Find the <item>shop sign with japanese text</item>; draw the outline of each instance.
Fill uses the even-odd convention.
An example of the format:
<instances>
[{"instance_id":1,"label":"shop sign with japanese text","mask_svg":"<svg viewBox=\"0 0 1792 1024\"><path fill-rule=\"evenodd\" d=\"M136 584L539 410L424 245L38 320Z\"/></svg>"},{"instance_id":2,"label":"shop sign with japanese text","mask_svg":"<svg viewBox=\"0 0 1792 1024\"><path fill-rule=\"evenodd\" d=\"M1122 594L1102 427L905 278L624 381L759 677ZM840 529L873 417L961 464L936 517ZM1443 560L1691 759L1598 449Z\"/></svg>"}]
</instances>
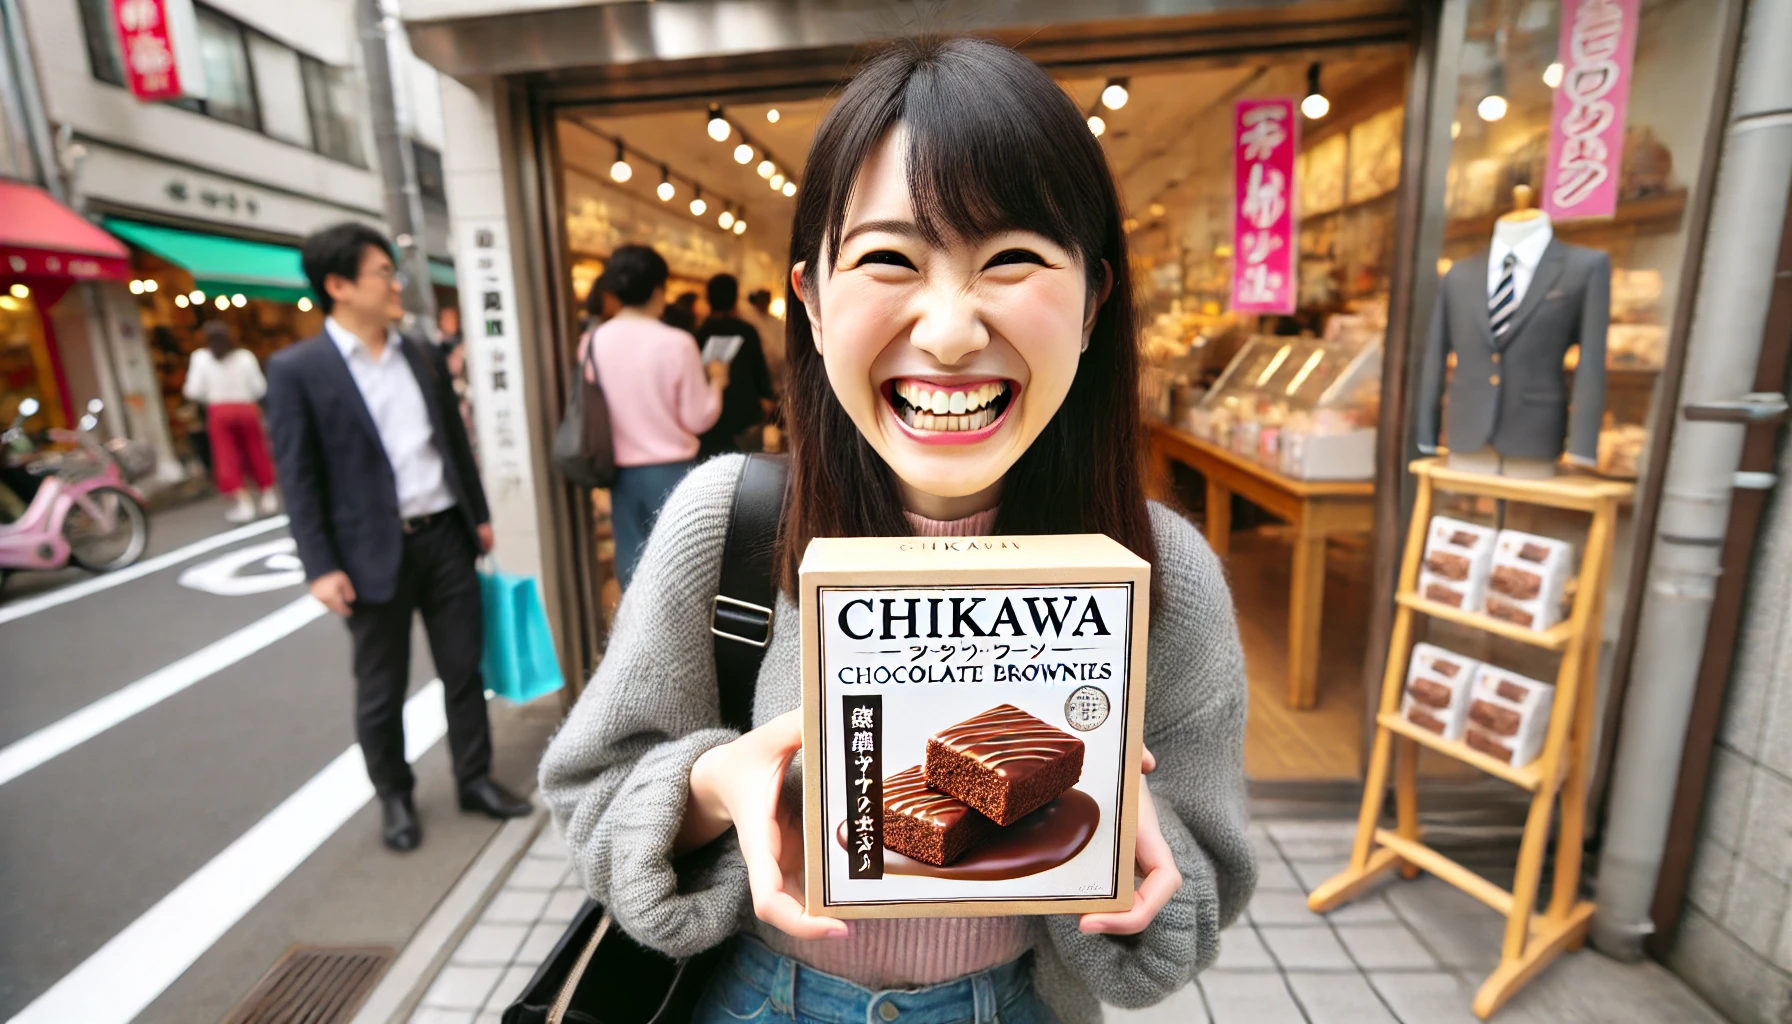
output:
<instances>
[{"instance_id":1,"label":"shop sign with japanese text","mask_svg":"<svg viewBox=\"0 0 1792 1024\"><path fill-rule=\"evenodd\" d=\"M1561 84L1555 91L1542 209L1556 220L1612 216L1616 211L1627 105L1639 19L1639 0L1564 0L1558 58L1564 67Z\"/></svg>"},{"instance_id":2,"label":"shop sign with japanese text","mask_svg":"<svg viewBox=\"0 0 1792 1024\"><path fill-rule=\"evenodd\" d=\"M205 73L199 50L197 20L192 0L112 0L114 19L119 36L120 52L128 88L139 100L156 101L186 98L204 98L207 94Z\"/></svg>"},{"instance_id":3,"label":"shop sign with japanese text","mask_svg":"<svg viewBox=\"0 0 1792 1024\"><path fill-rule=\"evenodd\" d=\"M1295 157L1298 149L1298 128L1293 99L1241 99L1235 108L1235 186L1233 311L1246 314L1285 314L1294 312L1296 291L1297 229L1293 202Z\"/></svg>"}]
</instances>

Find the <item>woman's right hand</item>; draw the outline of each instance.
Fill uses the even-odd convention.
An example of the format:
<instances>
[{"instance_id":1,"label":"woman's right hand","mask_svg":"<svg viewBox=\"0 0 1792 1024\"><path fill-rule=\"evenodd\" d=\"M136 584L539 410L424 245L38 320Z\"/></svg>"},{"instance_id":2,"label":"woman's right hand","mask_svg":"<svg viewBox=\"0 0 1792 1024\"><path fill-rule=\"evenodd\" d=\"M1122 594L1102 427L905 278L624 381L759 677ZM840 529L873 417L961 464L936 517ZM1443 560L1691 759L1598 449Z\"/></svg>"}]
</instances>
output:
<instances>
[{"instance_id":1,"label":"woman's right hand","mask_svg":"<svg viewBox=\"0 0 1792 1024\"><path fill-rule=\"evenodd\" d=\"M748 869L755 915L794 938L810 939L847 936L847 924L837 919L810 915L792 889L800 892L802 880L801 808L780 808L784 775L793 756L802 746L801 711L792 710L726 744L705 751L691 767L690 799L676 847L682 852L710 841L733 825Z\"/></svg>"},{"instance_id":2,"label":"woman's right hand","mask_svg":"<svg viewBox=\"0 0 1792 1024\"><path fill-rule=\"evenodd\" d=\"M705 364L705 371L711 385L720 389L725 389L729 382L729 364L719 360Z\"/></svg>"}]
</instances>

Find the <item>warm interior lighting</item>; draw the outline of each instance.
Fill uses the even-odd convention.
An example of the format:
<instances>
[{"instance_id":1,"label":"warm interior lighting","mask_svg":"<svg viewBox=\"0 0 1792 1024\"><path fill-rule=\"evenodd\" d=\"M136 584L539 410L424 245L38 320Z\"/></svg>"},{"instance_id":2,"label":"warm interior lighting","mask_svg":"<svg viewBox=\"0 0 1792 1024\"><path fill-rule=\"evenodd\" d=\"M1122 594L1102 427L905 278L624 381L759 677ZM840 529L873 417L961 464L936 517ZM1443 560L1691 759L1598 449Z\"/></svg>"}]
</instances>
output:
<instances>
[{"instance_id":1,"label":"warm interior lighting","mask_svg":"<svg viewBox=\"0 0 1792 1024\"><path fill-rule=\"evenodd\" d=\"M795 183L787 180L781 187L782 194L787 197L793 197L797 191Z\"/></svg>"},{"instance_id":2,"label":"warm interior lighting","mask_svg":"<svg viewBox=\"0 0 1792 1024\"><path fill-rule=\"evenodd\" d=\"M733 234L740 235L745 232L747 225L744 220L737 219L734 223L733 228Z\"/></svg>"},{"instance_id":3,"label":"warm interior lighting","mask_svg":"<svg viewBox=\"0 0 1792 1024\"><path fill-rule=\"evenodd\" d=\"M753 148L748 144L743 142L735 148L733 155L736 162L743 165L750 163L754 155Z\"/></svg>"},{"instance_id":4,"label":"warm interior lighting","mask_svg":"<svg viewBox=\"0 0 1792 1024\"><path fill-rule=\"evenodd\" d=\"M689 205L690 212L694 216L701 216L707 208L707 204L701 196L700 188L696 190L694 197Z\"/></svg>"},{"instance_id":5,"label":"warm interior lighting","mask_svg":"<svg viewBox=\"0 0 1792 1024\"><path fill-rule=\"evenodd\" d=\"M1564 66L1560 61L1550 63L1545 69L1542 75L1543 81L1549 88L1554 89L1560 86L1564 76Z\"/></svg>"},{"instance_id":6,"label":"warm interior lighting","mask_svg":"<svg viewBox=\"0 0 1792 1024\"><path fill-rule=\"evenodd\" d=\"M758 174L761 178L771 178L776 172L776 165L769 159L763 159L758 165L756 169Z\"/></svg>"},{"instance_id":7,"label":"warm interior lighting","mask_svg":"<svg viewBox=\"0 0 1792 1024\"><path fill-rule=\"evenodd\" d=\"M309 312L312 308L312 301L307 297L301 295L296 304L298 309L302 312Z\"/></svg>"},{"instance_id":8,"label":"warm interior lighting","mask_svg":"<svg viewBox=\"0 0 1792 1024\"><path fill-rule=\"evenodd\" d=\"M132 279L128 285L129 291L134 295L139 295L143 294L144 290L142 281L137 279Z\"/></svg>"},{"instance_id":9,"label":"warm interior lighting","mask_svg":"<svg viewBox=\"0 0 1792 1024\"><path fill-rule=\"evenodd\" d=\"M1494 122L1503 118L1508 113L1508 101L1501 95L1493 94L1483 98L1477 106L1477 113L1485 121Z\"/></svg>"},{"instance_id":10,"label":"warm interior lighting","mask_svg":"<svg viewBox=\"0 0 1792 1024\"><path fill-rule=\"evenodd\" d=\"M1452 139L1456 139L1460 136L1462 129L1462 124L1460 120L1453 120L1451 124L1450 134Z\"/></svg>"},{"instance_id":11,"label":"warm interior lighting","mask_svg":"<svg viewBox=\"0 0 1792 1024\"><path fill-rule=\"evenodd\" d=\"M153 279L144 279L142 283L144 293L153 293L157 291L159 287L159 283Z\"/></svg>"},{"instance_id":12,"label":"warm interior lighting","mask_svg":"<svg viewBox=\"0 0 1792 1024\"><path fill-rule=\"evenodd\" d=\"M215 297L214 304L218 310L227 310L230 306L230 297L221 294Z\"/></svg>"},{"instance_id":13,"label":"warm interior lighting","mask_svg":"<svg viewBox=\"0 0 1792 1024\"><path fill-rule=\"evenodd\" d=\"M188 299L195 305L204 304L206 297L204 292L200 290L196 289L187 294Z\"/></svg>"},{"instance_id":14,"label":"warm interior lighting","mask_svg":"<svg viewBox=\"0 0 1792 1024\"><path fill-rule=\"evenodd\" d=\"M770 123L777 123L780 119L780 114L779 110L775 108L770 108L766 113L766 120Z\"/></svg>"},{"instance_id":15,"label":"warm interior lighting","mask_svg":"<svg viewBox=\"0 0 1792 1024\"><path fill-rule=\"evenodd\" d=\"M1098 115L1090 115L1087 120L1088 127L1093 135L1099 137L1104 134L1106 128L1106 124L1104 119Z\"/></svg>"},{"instance_id":16,"label":"warm interior lighting","mask_svg":"<svg viewBox=\"0 0 1792 1024\"><path fill-rule=\"evenodd\" d=\"M610 174L613 180L619 183L627 182L632 176L632 167L628 164L622 143L618 141L615 161L610 168Z\"/></svg>"},{"instance_id":17,"label":"warm interior lighting","mask_svg":"<svg viewBox=\"0 0 1792 1024\"><path fill-rule=\"evenodd\" d=\"M1130 98L1125 79L1110 79L1101 94L1101 104L1111 110L1118 110L1124 107Z\"/></svg>"},{"instance_id":18,"label":"warm interior lighting","mask_svg":"<svg viewBox=\"0 0 1792 1024\"><path fill-rule=\"evenodd\" d=\"M711 105L709 109L709 119L707 125L707 132L712 139L718 142L724 141L729 137L731 130L730 123L723 117L720 106Z\"/></svg>"},{"instance_id":19,"label":"warm interior lighting","mask_svg":"<svg viewBox=\"0 0 1792 1024\"><path fill-rule=\"evenodd\" d=\"M782 189L786 181L785 177L780 173L771 176L769 180L770 187L775 190Z\"/></svg>"},{"instance_id":20,"label":"warm interior lighting","mask_svg":"<svg viewBox=\"0 0 1792 1024\"><path fill-rule=\"evenodd\" d=\"M1307 72L1307 91L1300 105L1303 115L1312 120L1322 119L1330 112L1330 102L1323 94L1320 82L1321 65L1318 61L1309 65Z\"/></svg>"},{"instance_id":21,"label":"warm interior lighting","mask_svg":"<svg viewBox=\"0 0 1792 1024\"><path fill-rule=\"evenodd\" d=\"M732 227L735 221L734 215L731 210L724 209L720 214L717 221L720 228L726 230Z\"/></svg>"},{"instance_id":22,"label":"warm interior lighting","mask_svg":"<svg viewBox=\"0 0 1792 1024\"><path fill-rule=\"evenodd\" d=\"M774 318L783 319L786 312L786 300L781 296L775 296L770 300L768 311Z\"/></svg>"},{"instance_id":23,"label":"warm interior lighting","mask_svg":"<svg viewBox=\"0 0 1792 1024\"><path fill-rule=\"evenodd\" d=\"M246 296L241 293L236 293L231 296L230 301L231 305L240 308L246 305Z\"/></svg>"},{"instance_id":24,"label":"warm interior lighting","mask_svg":"<svg viewBox=\"0 0 1792 1024\"><path fill-rule=\"evenodd\" d=\"M30 291L29 287L22 283L15 283L10 286L9 291L10 295L17 299L24 299L30 297Z\"/></svg>"},{"instance_id":25,"label":"warm interior lighting","mask_svg":"<svg viewBox=\"0 0 1792 1024\"><path fill-rule=\"evenodd\" d=\"M669 201L675 196L676 192L675 188L669 180L663 180L657 188L656 193L661 201Z\"/></svg>"},{"instance_id":26,"label":"warm interior lighting","mask_svg":"<svg viewBox=\"0 0 1792 1024\"><path fill-rule=\"evenodd\" d=\"M181 295L176 295L173 301L178 308L187 308L190 304L188 297L183 294Z\"/></svg>"}]
</instances>

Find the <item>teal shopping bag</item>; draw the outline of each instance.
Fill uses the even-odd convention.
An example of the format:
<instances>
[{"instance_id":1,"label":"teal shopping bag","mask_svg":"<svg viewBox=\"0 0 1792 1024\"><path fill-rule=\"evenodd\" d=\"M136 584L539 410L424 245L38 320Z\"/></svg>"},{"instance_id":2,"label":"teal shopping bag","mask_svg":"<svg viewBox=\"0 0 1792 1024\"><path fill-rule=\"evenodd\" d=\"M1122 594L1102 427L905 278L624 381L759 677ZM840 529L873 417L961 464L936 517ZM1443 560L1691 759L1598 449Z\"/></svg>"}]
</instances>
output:
<instances>
[{"instance_id":1,"label":"teal shopping bag","mask_svg":"<svg viewBox=\"0 0 1792 1024\"><path fill-rule=\"evenodd\" d=\"M563 681L552 638L535 578L483 571L479 573L484 622L484 646L481 668L486 688L514 703L524 703L562 688Z\"/></svg>"}]
</instances>

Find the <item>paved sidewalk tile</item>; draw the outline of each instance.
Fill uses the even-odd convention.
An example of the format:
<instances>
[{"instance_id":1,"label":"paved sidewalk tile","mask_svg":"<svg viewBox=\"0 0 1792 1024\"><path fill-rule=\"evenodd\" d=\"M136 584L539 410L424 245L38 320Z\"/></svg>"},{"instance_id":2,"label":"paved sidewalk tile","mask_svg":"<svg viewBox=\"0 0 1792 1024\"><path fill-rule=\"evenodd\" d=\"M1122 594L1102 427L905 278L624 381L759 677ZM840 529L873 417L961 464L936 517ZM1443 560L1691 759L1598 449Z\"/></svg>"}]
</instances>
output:
<instances>
[{"instance_id":1,"label":"paved sidewalk tile","mask_svg":"<svg viewBox=\"0 0 1792 1024\"><path fill-rule=\"evenodd\" d=\"M514 958L514 963L527 966L536 966L545 961L566 930L564 925L543 923L533 926Z\"/></svg>"},{"instance_id":2,"label":"paved sidewalk tile","mask_svg":"<svg viewBox=\"0 0 1792 1024\"><path fill-rule=\"evenodd\" d=\"M472 927L451 957L450 963L469 966L505 966L509 964L530 929L526 924L504 924L480 923Z\"/></svg>"},{"instance_id":3,"label":"paved sidewalk tile","mask_svg":"<svg viewBox=\"0 0 1792 1024\"><path fill-rule=\"evenodd\" d=\"M1199 980L1213 1024L1305 1024L1304 1018L1290 994L1283 978L1277 974L1209 973L1202 975Z\"/></svg>"},{"instance_id":4,"label":"paved sidewalk tile","mask_svg":"<svg viewBox=\"0 0 1792 1024\"><path fill-rule=\"evenodd\" d=\"M1268 858L1259 858L1258 865L1259 874L1256 892L1281 891L1304 891L1294 873L1286 862L1277 857L1272 859Z\"/></svg>"},{"instance_id":5,"label":"paved sidewalk tile","mask_svg":"<svg viewBox=\"0 0 1792 1024\"><path fill-rule=\"evenodd\" d=\"M485 1013L501 1013L515 1000L534 973L535 967L513 966L502 976L488 998L485 1007Z\"/></svg>"},{"instance_id":6,"label":"paved sidewalk tile","mask_svg":"<svg viewBox=\"0 0 1792 1024\"><path fill-rule=\"evenodd\" d=\"M1476 899L1437 878L1428 876L1393 888L1387 894L1388 902L1412 930L1424 936L1426 943L1447 966L1483 974L1491 971L1501 959L1506 919Z\"/></svg>"},{"instance_id":7,"label":"paved sidewalk tile","mask_svg":"<svg viewBox=\"0 0 1792 1024\"><path fill-rule=\"evenodd\" d=\"M1314 973L1289 972L1288 981L1311 1024L1402 1024L1390 1012L1365 979L1358 974Z\"/></svg>"},{"instance_id":8,"label":"paved sidewalk tile","mask_svg":"<svg viewBox=\"0 0 1792 1024\"><path fill-rule=\"evenodd\" d=\"M409 1024L474 1024L474 1016L471 1010L451 1010L429 1007L420 1007L409 1019Z\"/></svg>"},{"instance_id":9,"label":"paved sidewalk tile","mask_svg":"<svg viewBox=\"0 0 1792 1024\"><path fill-rule=\"evenodd\" d=\"M1402 924L1380 925L1342 925L1336 927L1337 933L1359 966L1367 971L1390 970L1437 970L1440 965L1413 933Z\"/></svg>"},{"instance_id":10,"label":"paved sidewalk tile","mask_svg":"<svg viewBox=\"0 0 1792 1024\"><path fill-rule=\"evenodd\" d=\"M495 897L484 913L483 920L487 922L532 924L538 921L552 894L544 891L516 890L506 888Z\"/></svg>"},{"instance_id":11,"label":"paved sidewalk tile","mask_svg":"<svg viewBox=\"0 0 1792 1024\"><path fill-rule=\"evenodd\" d=\"M1283 972L1308 971L1356 971L1355 965L1329 926L1319 923L1314 925L1289 927L1261 927L1259 933Z\"/></svg>"},{"instance_id":12,"label":"paved sidewalk tile","mask_svg":"<svg viewBox=\"0 0 1792 1024\"><path fill-rule=\"evenodd\" d=\"M527 856L532 857L560 858L564 859L568 858L568 850L565 842L551 824L544 827L530 847Z\"/></svg>"},{"instance_id":13,"label":"paved sidewalk tile","mask_svg":"<svg viewBox=\"0 0 1792 1024\"><path fill-rule=\"evenodd\" d=\"M1325 914L1326 919L1335 925L1398 923L1400 919L1380 892L1371 892Z\"/></svg>"},{"instance_id":14,"label":"paved sidewalk tile","mask_svg":"<svg viewBox=\"0 0 1792 1024\"><path fill-rule=\"evenodd\" d=\"M1305 860L1292 863L1292 868L1298 879L1302 891L1308 893L1346 868L1349 864L1349 855L1321 860Z\"/></svg>"},{"instance_id":15,"label":"paved sidewalk tile","mask_svg":"<svg viewBox=\"0 0 1792 1024\"><path fill-rule=\"evenodd\" d=\"M1312 925L1322 923L1323 919L1308 909L1306 903L1306 896L1298 892L1271 892L1258 892L1253 899L1250 908L1251 920L1259 925Z\"/></svg>"},{"instance_id":16,"label":"paved sidewalk tile","mask_svg":"<svg viewBox=\"0 0 1792 1024\"><path fill-rule=\"evenodd\" d=\"M1247 925L1238 925L1221 933L1219 954L1209 971L1276 971L1276 965L1254 929Z\"/></svg>"},{"instance_id":17,"label":"paved sidewalk tile","mask_svg":"<svg viewBox=\"0 0 1792 1024\"><path fill-rule=\"evenodd\" d=\"M587 899L585 892L581 889L573 888L561 888L554 892L539 916L541 922L564 926L572 921Z\"/></svg>"},{"instance_id":18,"label":"paved sidewalk tile","mask_svg":"<svg viewBox=\"0 0 1792 1024\"><path fill-rule=\"evenodd\" d=\"M1370 974L1371 983L1402 1021L1412 1024L1480 1024L1471 1010L1475 989L1454 975L1438 972L1389 972ZM1613 1020L1648 1021L1633 1008L1631 1012L1618 1014ZM1503 1012L1498 1016L1502 1024L1519 1024L1517 1015Z\"/></svg>"},{"instance_id":19,"label":"paved sidewalk tile","mask_svg":"<svg viewBox=\"0 0 1792 1024\"><path fill-rule=\"evenodd\" d=\"M1200 993L1193 984L1174 993L1163 1002L1155 1006L1141 1009L1122 1009L1104 1006L1103 1011L1105 1024L1209 1024L1210 1019Z\"/></svg>"},{"instance_id":20,"label":"paved sidewalk tile","mask_svg":"<svg viewBox=\"0 0 1792 1024\"><path fill-rule=\"evenodd\" d=\"M482 1008L487 997L503 972L502 967L472 967L451 965L443 969L421 1000L422 1007L448 1009L463 1009L472 1012Z\"/></svg>"},{"instance_id":21,"label":"paved sidewalk tile","mask_svg":"<svg viewBox=\"0 0 1792 1024\"><path fill-rule=\"evenodd\" d=\"M525 858L517 864L515 871L506 883L506 888L552 890L560 884L570 871L570 864L563 859Z\"/></svg>"}]
</instances>

